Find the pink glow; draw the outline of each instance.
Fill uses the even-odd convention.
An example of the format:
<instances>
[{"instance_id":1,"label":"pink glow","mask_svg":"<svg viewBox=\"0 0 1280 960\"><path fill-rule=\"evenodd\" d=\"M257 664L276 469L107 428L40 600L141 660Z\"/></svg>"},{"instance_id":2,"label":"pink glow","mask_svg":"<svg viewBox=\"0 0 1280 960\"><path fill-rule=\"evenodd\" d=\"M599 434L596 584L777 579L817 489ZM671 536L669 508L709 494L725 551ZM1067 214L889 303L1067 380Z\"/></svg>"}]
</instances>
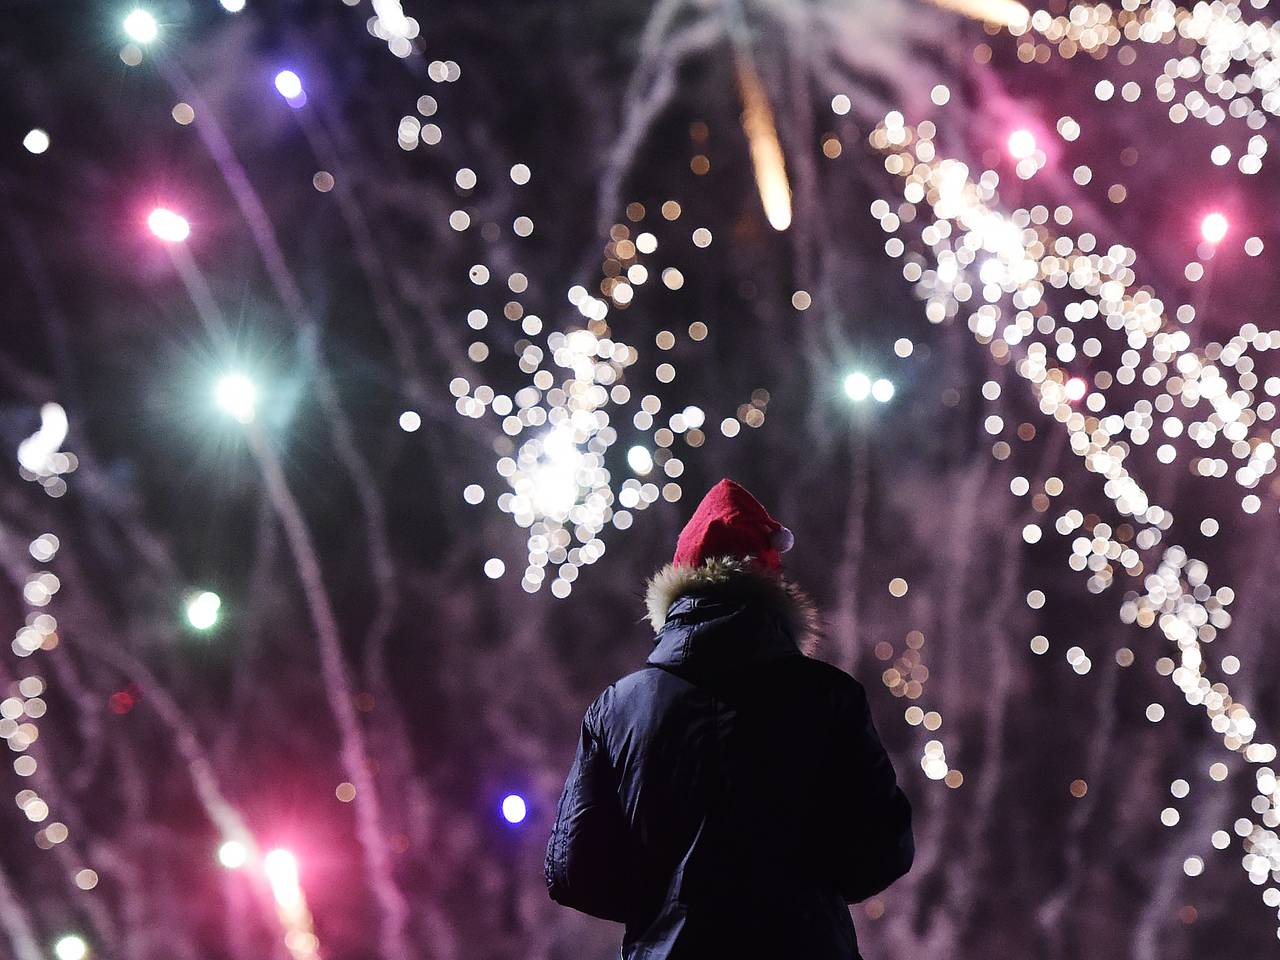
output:
<instances>
[{"instance_id":1,"label":"pink glow","mask_svg":"<svg viewBox=\"0 0 1280 960\"><path fill-rule=\"evenodd\" d=\"M1204 240L1212 244L1217 244L1226 236L1229 226L1227 219L1221 212L1213 212L1204 217L1201 224L1201 232Z\"/></svg>"},{"instance_id":2,"label":"pink glow","mask_svg":"<svg viewBox=\"0 0 1280 960\"><path fill-rule=\"evenodd\" d=\"M1033 133L1029 129L1021 128L1010 133L1007 142L1008 150L1013 158L1019 160L1027 158L1034 154L1037 146Z\"/></svg>"},{"instance_id":3,"label":"pink glow","mask_svg":"<svg viewBox=\"0 0 1280 960\"><path fill-rule=\"evenodd\" d=\"M298 876L298 864L295 856L289 850L278 848L269 852L265 857L263 863L264 871L271 887L274 898L279 906L286 909L294 908L303 901Z\"/></svg>"},{"instance_id":4,"label":"pink glow","mask_svg":"<svg viewBox=\"0 0 1280 960\"><path fill-rule=\"evenodd\" d=\"M190 227L188 222L185 218L171 210L161 207L156 207L149 215L147 220L149 228L155 236L164 241L173 243L185 241L190 233Z\"/></svg>"}]
</instances>

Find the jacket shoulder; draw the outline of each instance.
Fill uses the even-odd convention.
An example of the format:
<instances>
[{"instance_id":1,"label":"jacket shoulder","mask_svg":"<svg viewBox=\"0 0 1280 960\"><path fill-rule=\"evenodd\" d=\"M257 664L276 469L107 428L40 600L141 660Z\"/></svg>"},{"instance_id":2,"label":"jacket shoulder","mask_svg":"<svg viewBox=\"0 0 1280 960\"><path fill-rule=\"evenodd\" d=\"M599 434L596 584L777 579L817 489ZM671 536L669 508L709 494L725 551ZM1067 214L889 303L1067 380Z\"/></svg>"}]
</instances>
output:
<instances>
[{"instance_id":1,"label":"jacket shoulder","mask_svg":"<svg viewBox=\"0 0 1280 960\"><path fill-rule=\"evenodd\" d=\"M679 678L655 666L647 665L620 678L605 688L588 708L587 714L588 718L604 719L616 708L623 707L636 698L651 694L657 687L669 683L684 683Z\"/></svg>"},{"instance_id":2,"label":"jacket shoulder","mask_svg":"<svg viewBox=\"0 0 1280 960\"><path fill-rule=\"evenodd\" d=\"M835 665L807 656L788 658L787 670L795 677L794 682L836 704L858 704L866 701L866 693L862 684L854 677Z\"/></svg>"},{"instance_id":3,"label":"jacket shoulder","mask_svg":"<svg viewBox=\"0 0 1280 960\"><path fill-rule=\"evenodd\" d=\"M806 656L801 658L806 665L804 669L819 682L827 683L836 689L840 689L852 692L860 692L864 689L862 684L854 677L841 668L822 660Z\"/></svg>"},{"instance_id":4,"label":"jacket shoulder","mask_svg":"<svg viewBox=\"0 0 1280 960\"><path fill-rule=\"evenodd\" d=\"M604 726L622 717L633 716L636 709L645 710L681 697L698 686L695 682L658 666L649 664L622 677L603 690L588 710L588 718L597 726ZM801 654L769 665L770 682L790 691L792 695L822 703L838 712L864 709L867 701L864 687L857 679L834 665Z\"/></svg>"},{"instance_id":5,"label":"jacket shoulder","mask_svg":"<svg viewBox=\"0 0 1280 960\"><path fill-rule=\"evenodd\" d=\"M650 693L659 687L670 684L687 685L686 681L667 671L653 665L646 665L620 678L608 687L601 695L601 701L625 703L632 698Z\"/></svg>"},{"instance_id":6,"label":"jacket shoulder","mask_svg":"<svg viewBox=\"0 0 1280 960\"><path fill-rule=\"evenodd\" d=\"M769 670L788 672L801 682L819 690L829 691L835 695L862 699L866 696L864 687L857 679L838 667L806 655L785 657L782 661L774 661ZM597 700L597 706L605 706L610 700L621 700L663 685L691 686L691 681L653 664L647 665L622 677L605 689Z\"/></svg>"}]
</instances>

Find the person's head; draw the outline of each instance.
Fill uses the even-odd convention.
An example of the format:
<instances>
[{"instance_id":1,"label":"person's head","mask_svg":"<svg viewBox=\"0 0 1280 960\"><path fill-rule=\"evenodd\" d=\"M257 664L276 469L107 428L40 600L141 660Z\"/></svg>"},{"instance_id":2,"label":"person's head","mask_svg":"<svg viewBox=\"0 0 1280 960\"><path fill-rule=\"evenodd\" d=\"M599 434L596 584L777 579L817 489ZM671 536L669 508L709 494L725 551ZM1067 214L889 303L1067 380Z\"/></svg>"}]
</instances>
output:
<instances>
[{"instance_id":1,"label":"person's head","mask_svg":"<svg viewBox=\"0 0 1280 960\"><path fill-rule=\"evenodd\" d=\"M758 609L776 617L804 653L814 653L819 622L813 604L799 587L783 576L781 555L793 546L792 532L775 519L747 490L730 479L722 479L706 494L679 535L673 560L656 573L647 584L646 599L649 620L656 633L663 628L671 605L684 595L713 593L747 599Z\"/></svg>"},{"instance_id":2,"label":"person's head","mask_svg":"<svg viewBox=\"0 0 1280 960\"><path fill-rule=\"evenodd\" d=\"M698 567L714 558L728 558L748 562L758 569L776 574L781 572L781 554L790 549L794 541L790 531L771 516L765 508L744 488L732 480L726 478L719 481L704 497L679 535L672 563L678 567Z\"/></svg>"}]
</instances>

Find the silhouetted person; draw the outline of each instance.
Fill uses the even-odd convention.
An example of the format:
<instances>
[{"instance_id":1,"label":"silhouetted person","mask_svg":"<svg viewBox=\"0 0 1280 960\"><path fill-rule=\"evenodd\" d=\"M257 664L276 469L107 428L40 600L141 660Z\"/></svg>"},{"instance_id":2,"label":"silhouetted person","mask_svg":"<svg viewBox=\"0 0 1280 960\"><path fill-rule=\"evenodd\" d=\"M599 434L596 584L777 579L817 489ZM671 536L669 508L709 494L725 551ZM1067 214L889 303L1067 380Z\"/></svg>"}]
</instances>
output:
<instances>
[{"instance_id":1,"label":"silhouetted person","mask_svg":"<svg viewBox=\"0 0 1280 960\"><path fill-rule=\"evenodd\" d=\"M862 685L842 671L801 653L815 618L807 597L781 576L780 552L790 548L791 535L743 487L724 479L708 493L679 537L675 559L649 582L647 605L657 642L644 667L608 687L586 711L575 761L568 776L547 850L546 879L552 899L586 913L625 924L622 957L642 960L853 960L860 956L848 905L881 891L910 868L914 854L909 806L874 728Z\"/></svg>"}]
</instances>

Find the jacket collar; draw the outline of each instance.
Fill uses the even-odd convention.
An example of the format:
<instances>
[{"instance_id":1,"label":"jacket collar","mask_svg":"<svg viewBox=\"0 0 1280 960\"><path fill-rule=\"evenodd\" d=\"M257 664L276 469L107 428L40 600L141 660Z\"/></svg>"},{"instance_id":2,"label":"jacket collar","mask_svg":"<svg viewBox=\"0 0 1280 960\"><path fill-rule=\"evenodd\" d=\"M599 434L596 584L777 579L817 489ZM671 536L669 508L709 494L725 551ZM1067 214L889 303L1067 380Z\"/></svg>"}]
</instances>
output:
<instances>
[{"instance_id":1,"label":"jacket collar","mask_svg":"<svg viewBox=\"0 0 1280 960\"><path fill-rule=\"evenodd\" d=\"M652 665L679 669L720 668L768 661L801 653L795 641L775 614L766 607L742 598L711 594L681 597L670 608L666 622L657 635L654 649L646 662Z\"/></svg>"},{"instance_id":2,"label":"jacket collar","mask_svg":"<svg viewBox=\"0 0 1280 960\"><path fill-rule=\"evenodd\" d=\"M675 667L681 665L758 662L813 650L818 620L812 603L800 588L782 578L751 566L747 561L734 558L716 558L695 567L667 565L650 580L646 597L650 621L657 633L656 646L648 662L655 665Z\"/></svg>"}]
</instances>

